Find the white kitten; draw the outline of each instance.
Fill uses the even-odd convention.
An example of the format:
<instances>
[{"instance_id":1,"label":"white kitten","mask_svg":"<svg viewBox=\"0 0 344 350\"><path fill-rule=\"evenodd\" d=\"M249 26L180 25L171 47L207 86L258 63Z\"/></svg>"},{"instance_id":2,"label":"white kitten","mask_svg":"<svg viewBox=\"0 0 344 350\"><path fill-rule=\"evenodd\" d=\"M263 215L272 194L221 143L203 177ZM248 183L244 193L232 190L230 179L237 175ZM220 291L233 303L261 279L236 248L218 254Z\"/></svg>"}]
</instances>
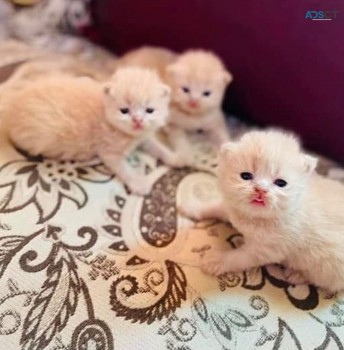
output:
<instances>
[{"instance_id":1,"label":"white kitten","mask_svg":"<svg viewBox=\"0 0 344 350\"><path fill-rule=\"evenodd\" d=\"M227 71L222 61L212 52L200 50L189 50L177 57L175 61L167 66L167 82L172 89L171 100L171 110L167 132L170 140L174 148L181 154L185 156L186 163L193 163L193 160L187 157L191 153L183 151L190 147L184 131L189 131L193 132L202 129L209 135L211 141L217 148L225 142L229 142L229 135L224 116L221 106L226 87L233 79L232 75Z\"/></svg>"},{"instance_id":2,"label":"white kitten","mask_svg":"<svg viewBox=\"0 0 344 350\"><path fill-rule=\"evenodd\" d=\"M293 136L276 131L250 132L243 136L239 142L224 144L220 155L219 184L223 200L203 208L193 208L188 204L180 210L197 219L216 217L230 221L244 236L245 244L232 252L210 251L203 259L203 268L208 274L218 275L230 271L236 272L262 265L277 263L286 266L285 279L292 284L311 283L333 292L344 289L344 186L338 182L321 177L315 173L316 159L303 153L298 142Z\"/></svg>"},{"instance_id":3,"label":"white kitten","mask_svg":"<svg viewBox=\"0 0 344 350\"><path fill-rule=\"evenodd\" d=\"M180 165L193 165L191 146L185 132L192 132L202 129L208 134L212 143L217 147L223 143L229 141L229 135L225 121L225 116L221 109L221 105L226 87L233 79L232 75L226 69L220 58L210 51L198 50L189 50L179 55L163 48L143 47L125 54L118 62L118 66L137 66L156 70L163 81L169 85L172 91L169 121L168 126L165 130L171 145L180 157Z\"/></svg>"},{"instance_id":4,"label":"white kitten","mask_svg":"<svg viewBox=\"0 0 344 350\"><path fill-rule=\"evenodd\" d=\"M157 129L165 125L167 119L170 90L168 86L162 83L155 72L138 68L119 69L111 80L103 85L88 78L76 78L60 75L37 79L31 82L23 82L20 89L9 89L2 92L0 109L4 129L13 143L19 147L34 155L41 155L51 158L86 160L98 156L102 159L106 166L110 169L136 194L145 194L151 189L145 177L137 174L128 165L126 158L135 147L149 139L149 147L153 153L160 155L170 151L161 147L160 143L154 141L153 136Z\"/></svg>"}]
</instances>

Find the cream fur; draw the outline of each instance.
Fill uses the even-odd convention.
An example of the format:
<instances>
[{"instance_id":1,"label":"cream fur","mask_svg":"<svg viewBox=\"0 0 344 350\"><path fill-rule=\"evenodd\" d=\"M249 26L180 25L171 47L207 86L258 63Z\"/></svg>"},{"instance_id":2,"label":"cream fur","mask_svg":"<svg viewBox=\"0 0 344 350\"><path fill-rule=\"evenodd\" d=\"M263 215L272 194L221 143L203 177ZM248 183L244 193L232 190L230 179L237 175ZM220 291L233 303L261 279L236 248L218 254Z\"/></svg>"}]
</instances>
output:
<instances>
[{"instance_id":1,"label":"cream fur","mask_svg":"<svg viewBox=\"0 0 344 350\"><path fill-rule=\"evenodd\" d=\"M206 208L193 208L187 205L181 210L198 219L208 217L218 217L229 220L245 236L245 245L231 252L213 251L203 258L203 268L208 273L218 275L228 271L242 271L256 266L277 263L283 264L286 268L285 273L286 280L293 284L304 283L311 283L333 292L344 289L344 186L338 182L317 175L314 171L316 159L303 153L298 142L293 136L276 131L252 132L244 135L238 143L229 143L224 145L220 154L219 183L223 198L222 202L214 203ZM250 203L255 194L254 186L266 189L266 206L260 206ZM254 179L246 181L239 176L243 172L253 173ZM273 183L278 177L288 182L282 189Z\"/></svg>"},{"instance_id":2,"label":"cream fur","mask_svg":"<svg viewBox=\"0 0 344 350\"><path fill-rule=\"evenodd\" d=\"M99 156L109 168L137 194L145 194L150 190L146 181L129 168L125 159L130 152L158 129L165 125L167 119L170 90L168 86L164 85L154 71L136 68L119 69L111 80L103 85L89 78L76 78L58 75L23 83L22 89L3 91L1 98L1 111L3 126L14 144L34 155L40 154L47 157L65 159L84 160ZM150 107L154 111L147 112ZM128 110L123 114L123 108Z\"/></svg>"},{"instance_id":3,"label":"cream fur","mask_svg":"<svg viewBox=\"0 0 344 350\"><path fill-rule=\"evenodd\" d=\"M190 146L184 131L195 131L201 129L209 133L211 139L217 147L230 139L221 105L226 86L232 81L233 77L225 68L222 62L214 53L202 50L191 50L179 55L165 49L145 47L128 53L119 60L118 65L131 66L140 66L155 69L163 80L171 87L172 91L169 122L167 132L170 141L177 153L183 156L183 164L191 164L190 152L185 152ZM196 106L190 107L190 100L196 101ZM204 96L203 92L210 92L210 96ZM184 92L185 87L190 92Z\"/></svg>"}]
</instances>

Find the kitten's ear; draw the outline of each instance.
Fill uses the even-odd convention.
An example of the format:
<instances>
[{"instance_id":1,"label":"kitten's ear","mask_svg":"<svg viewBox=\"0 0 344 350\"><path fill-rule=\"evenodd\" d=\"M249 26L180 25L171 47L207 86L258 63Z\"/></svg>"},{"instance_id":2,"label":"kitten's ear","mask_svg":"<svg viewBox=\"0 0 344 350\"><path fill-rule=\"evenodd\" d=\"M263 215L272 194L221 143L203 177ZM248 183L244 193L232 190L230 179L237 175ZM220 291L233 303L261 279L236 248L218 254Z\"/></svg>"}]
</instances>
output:
<instances>
[{"instance_id":1,"label":"kitten's ear","mask_svg":"<svg viewBox=\"0 0 344 350\"><path fill-rule=\"evenodd\" d=\"M170 87L164 84L162 84L162 96L165 97L169 97L171 93L171 91Z\"/></svg>"},{"instance_id":2,"label":"kitten's ear","mask_svg":"<svg viewBox=\"0 0 344 350\"><path fill-rule=\"evenodd\" d=\"M315 170L317 165L318 159L309 155L303 155L303 167L306 173L306 174L311 175Z\"/></svg>"},{"instance_id":3,"label":"kitten's ear","mask_svg":"<svg viewBox=\"0 0 344 350\"><path fill-rule=\"evenodd\" d=\"M223 71L222 76L223 82L226 84L224 85L229 85L233 80L233 75L228 71Z\"/></svg>"},{"instance_id":4,"label":"kitten's ear","mask_svg":"<svg viewBox=\"0 0 344 350\"><path fill-rule=\"evenodd\" d=\"M102 88L103 92L105 95L109 95L110 97L111 93L111 84L109 83L105 83Z\"/></svg>"},{"instance_id":5,"label":"kitten's ear","mask_svg":"<svg viewBox=\"0 0 344 350\"><path fill-rule=\"evenodd\" d=\"M227 142L223 144L222 145L220 149L220 156L225 156L230 155L234 153L237 146L234 142Z\"/></svg>"}]
</instances>

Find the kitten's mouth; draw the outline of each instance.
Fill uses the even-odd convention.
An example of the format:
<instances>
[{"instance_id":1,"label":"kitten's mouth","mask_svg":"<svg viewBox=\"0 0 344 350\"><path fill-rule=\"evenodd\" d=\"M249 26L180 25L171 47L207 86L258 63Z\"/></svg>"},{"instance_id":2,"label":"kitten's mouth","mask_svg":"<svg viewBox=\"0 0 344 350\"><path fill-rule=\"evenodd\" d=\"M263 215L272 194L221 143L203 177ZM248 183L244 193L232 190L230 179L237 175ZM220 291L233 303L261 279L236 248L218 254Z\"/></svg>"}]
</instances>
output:
<instances>
[{"instance_id":1,"label":"kitten's mouth","mask_svg":"<svg viewBox=\"0 0 344 350\"><path fill-rule=\"evenodd\" d=\"M264 206L266 205L266 201L265 198L260 195L252 199L251 203L254 205L260 206Z\"/></svg>"}]
</instances>

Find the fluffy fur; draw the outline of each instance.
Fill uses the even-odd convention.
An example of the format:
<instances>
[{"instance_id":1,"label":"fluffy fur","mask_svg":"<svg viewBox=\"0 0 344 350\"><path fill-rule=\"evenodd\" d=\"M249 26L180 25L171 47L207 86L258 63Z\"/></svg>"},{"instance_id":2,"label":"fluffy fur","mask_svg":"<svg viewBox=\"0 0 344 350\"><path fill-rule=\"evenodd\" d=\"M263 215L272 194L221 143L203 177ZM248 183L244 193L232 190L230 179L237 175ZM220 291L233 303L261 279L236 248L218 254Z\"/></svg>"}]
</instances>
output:
<instances>
[{"instance_id":1,"label":"fluffy fur","mask_svg":"<svg viewBox=\"0 0 344 350\"><path fill-rule=\"evenodd\" d=\"M191 50L179 55L164 49L145 47L129 53L119 60L119 66L123 65L127 66L131 65L147 67L157 70L161 77L172 89L169 124L167 130L168 137L178 154L183 154L186 165L193 162L188 157L189 153L184 151L190 147L184 131L195 131L201 129L208 133L216 147L229 140L229 136L221 106L224 93L227 86L233 79L232 75L227 71L219 58L212 52L201 50Z\"/></svg>"},{"instance_id":2,"label":"fluffy fur","mask_svg":"<svg viewBox=\"0 0 344 350\"><path fill-rule=\"evenodd\" d=\"M1 99L1 111L3 123L5 130L14 144L34 155L40 154L50 158L84 160L99 156L112 171L137 194L145 194L150 190L147 182L127 166L126 157L133 149L166 123L170 91L169 87L163 84L155 72L143 69L119 69L111 80L103 85L88 78L76 78L64 76L53 76L25 83L22 88L4 93Z\"/></svg>"},{"instance_id":3,"label":"fluffy fur","mask_svg":"<svg viewBox=\"0 0 344 350\"><path fill-rule=\"evenodd\" d=\"M4 90L8 91L11 89L21 89L24 81L31 81L52 75L60 74L78 77L79 76L86 76L98 81L105 81L109 79L109 75L87 63L79 59L65 55L56 55L48 55L45 57L30 60L21 64L10 77L10 78L0 85L0 99L2 93Z\"/></svg>"},{"instance_id":4,"label":"fluffy fur","mask_svg":"<svg viewBox=\"0 0 344 350\"><path fill-rule=\"evenodd\" d=\"M229 271L242 271L256 266L277 263L287 267L284 271L286 280L292 284L311 283L333 292L344 289L344 186L338 182L319 176L315 173L316 159L303 153L298 142L293 136L275 131L253 132L244 135L238 143L229 143L224 145L220 154L219 183L223 197L222 201L203 208L183 207L182 211L198 219L209 217L218 217L230 221L244 236L245 242L243 246L231 252L212 251L203 258L203 267L206 272L216 275ZM243 180L241 173L252 173L252 179ZM284 180L287 184L283 187L277 186L285 184L279 180Z\"/></svg>"}]
</instances>

